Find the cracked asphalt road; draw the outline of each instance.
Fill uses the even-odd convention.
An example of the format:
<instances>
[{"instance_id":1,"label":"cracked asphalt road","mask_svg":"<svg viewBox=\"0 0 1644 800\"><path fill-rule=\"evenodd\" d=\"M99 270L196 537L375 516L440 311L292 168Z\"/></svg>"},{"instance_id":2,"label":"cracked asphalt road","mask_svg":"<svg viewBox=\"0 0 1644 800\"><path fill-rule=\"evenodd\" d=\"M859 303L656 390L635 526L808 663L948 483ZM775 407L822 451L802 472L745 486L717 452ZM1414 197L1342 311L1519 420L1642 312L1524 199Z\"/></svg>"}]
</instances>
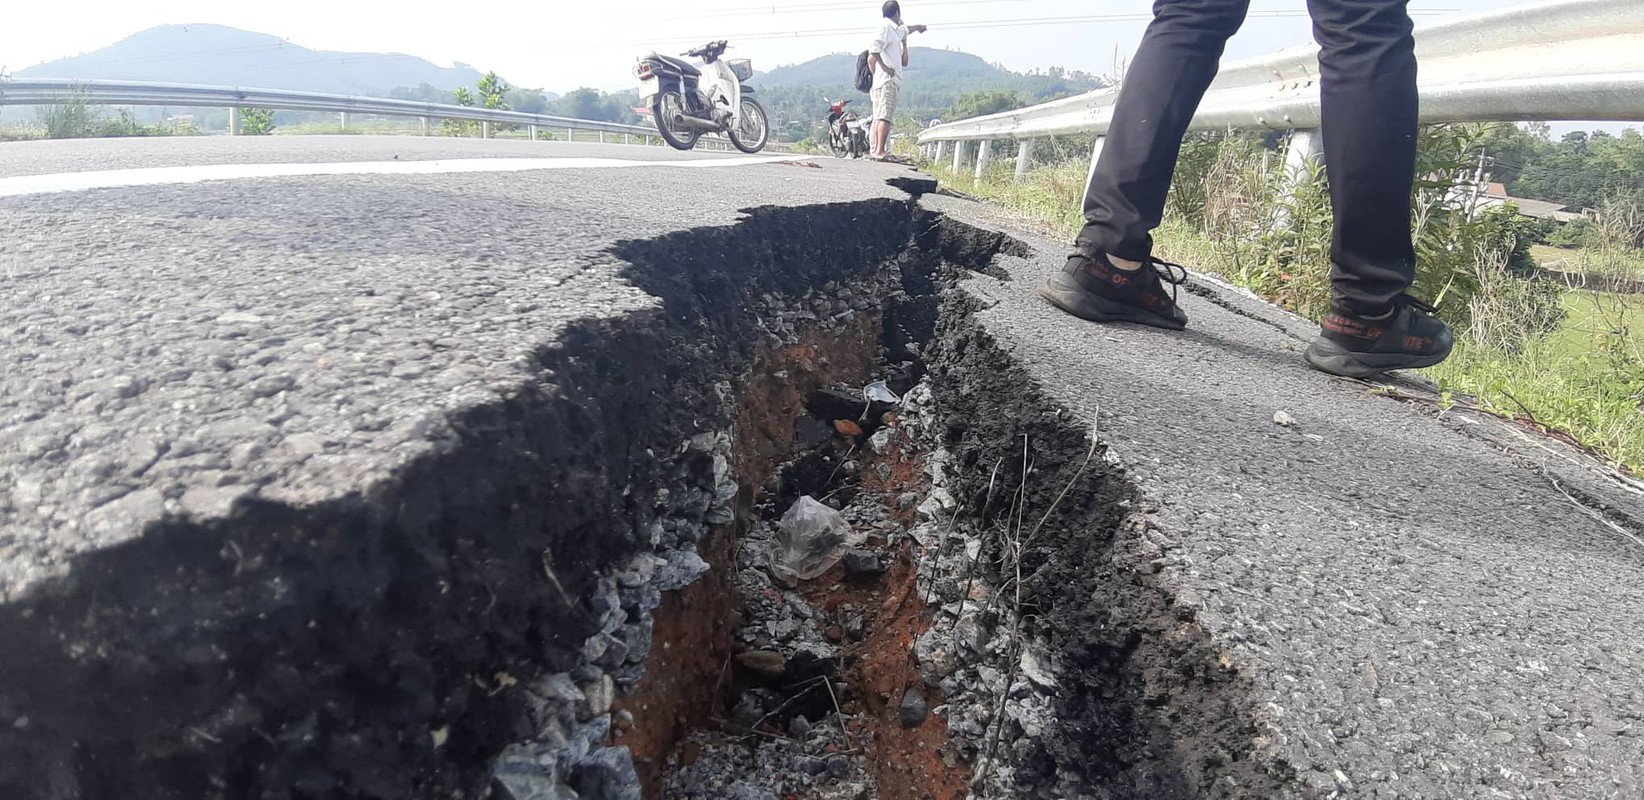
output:
<instances>
[{"instance_id":1,"label":"cracked asphalt road","mask_svg":"<svg viewBox=\"0 0 1644 800\"><path fill-rule=\"evenodd\" d=\"M1155 509L1159 540L1129 556L1162 576L1258 692L1268 732L1256 745L1298 768L1301 795L1369 797L1644 797L1644 546L1638 543L1644 498L1575 454L1495 421L1371 395L1368 387L1306 370L1298 354L1311 330L1270 307L1203 280L1185 302L1193 323L1186 333L1084 323L1049 310L1031 290L1060 260L1060 248L971 203L927 195L925 204L974 224L1010 230L1039 253L1002 261L1014 281L973 278L967 287L993 305L977 317L1061 404L1100 423L1101 436ZM522 363L573 320L624 315L656 302L617 277L622 265L605 252L615 241L737 221L739 208L906 196L882 183L896 168L818 159L819 168L772 164L698 170L552 170L498 174L289 177L0 198L0 392L0 603L48 577L71 572L72 557L139 536L142 525L167 515L211 520L249 495L298 506L378 487L418 455L450 444L449 413L517 392ZM682 158L661 148L348 137L17 143L0 147L0 177L184 164L325 162L536 155L630 159Z\"/></svg>"}]
</instances>

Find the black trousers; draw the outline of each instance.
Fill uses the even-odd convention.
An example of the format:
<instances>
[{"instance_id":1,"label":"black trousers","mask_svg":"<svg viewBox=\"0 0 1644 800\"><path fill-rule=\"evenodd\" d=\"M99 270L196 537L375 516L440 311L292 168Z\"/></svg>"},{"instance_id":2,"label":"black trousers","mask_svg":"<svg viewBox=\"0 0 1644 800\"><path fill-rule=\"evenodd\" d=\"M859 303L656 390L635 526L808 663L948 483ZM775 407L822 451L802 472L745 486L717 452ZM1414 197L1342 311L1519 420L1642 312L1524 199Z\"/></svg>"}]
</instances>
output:
<instances>
[{"instance_id":1,"label":"black trousers","mask_svg":"<svg viewBox=\"0 0 1644 800\"><path fill-rule=\"evenodd\" d=\"M1334 211L1332 279L1336 303L1354 314L1381 314L1414 280L1415 256L1410 232L1411 194L1415 164L1418 101L1412 24L1405 0L1308 0L1315 36L1320 46L1323 151ZM1151 231L1159 225L1183 135L1215 73L1226 42L1243 24L1249 0L1155 0L1154 17L1124 78L1113 121L1087 189L1084 206L1087 223L1079 238L1100 250L1129 260L1145 260L1152 252Z\"/></svg>"}]
</instances>

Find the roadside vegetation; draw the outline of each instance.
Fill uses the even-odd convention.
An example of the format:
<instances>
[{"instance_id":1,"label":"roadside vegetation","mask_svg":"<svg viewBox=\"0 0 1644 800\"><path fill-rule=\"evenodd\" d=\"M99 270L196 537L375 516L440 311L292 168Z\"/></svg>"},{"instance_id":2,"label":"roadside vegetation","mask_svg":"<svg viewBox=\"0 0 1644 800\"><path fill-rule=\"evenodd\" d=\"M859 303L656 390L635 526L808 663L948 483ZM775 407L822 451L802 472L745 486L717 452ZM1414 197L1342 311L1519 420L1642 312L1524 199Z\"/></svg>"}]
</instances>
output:
<instances>
[{"instance_id":1,"label":"roadside vegetation","mask_svg":"<svg viewBox=\"0 0 1644 800\"><path fill-rule=\"evenodd\" d=\"M1565 434L1616 464L1635 471L1644 470L1644 294L1580 289L1541 268L1541 260L1556 253L1556 270L1597 280L1637 279L1644 254L1644 192L1618 186L1597 194L1592 217L1577 224L1555 224L1523 217L1513 207L1479 207L1477 194L1465 181L1507 124L1425 127L1421 137L1413 226L1420 264L1415 293L1434 302L1459 335L1455 353L1446 363L1424 372L1441 388L1441 403L1463 403ZM1305 317L1318 319L1327 308L1331 216L1323 166L1314 163L1305 175L1285 176L1282 135L1236 134L1195 135L1185 144L1163 226L1155 234L1161 256L1221 276ZM1014 160L1001 151L980 180L940 164L929 167L955 189L995 203L1029 222L1070 239L1082 223L1079 211L1088 166L1089 138L1075 137L1037 146L1049 165L1032 170L1021 183L1013 180Z\"/></svg>"}]
</instances>

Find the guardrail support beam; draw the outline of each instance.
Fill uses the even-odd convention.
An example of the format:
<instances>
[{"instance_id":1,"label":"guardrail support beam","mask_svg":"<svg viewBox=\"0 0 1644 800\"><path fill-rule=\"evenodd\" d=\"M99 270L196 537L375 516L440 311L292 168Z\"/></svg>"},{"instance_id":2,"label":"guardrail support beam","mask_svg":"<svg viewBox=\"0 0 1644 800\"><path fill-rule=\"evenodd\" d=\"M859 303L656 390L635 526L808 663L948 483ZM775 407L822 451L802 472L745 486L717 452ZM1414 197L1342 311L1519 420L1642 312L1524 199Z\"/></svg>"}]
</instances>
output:
<instances>
[{"instance_id":1,"label":"guardrail support beam","mask_svg":"<svg viewBox=\"0 0 1644 800\"><path fill-rule=\"evenodd\" d=\"M935 142L935 154L933 160L938 163L941 163L947 155L947 148L950 143L946 140Z\"/></svg>"},{"instance_id":2,"label":"guardrail support beam","mask_svg":"<svg viewBox=\"0 0 1644 800\"><path fill-rule=\"evenodd\" d=\"M1017 182L1024 180L1031 167L1033 151L1035 140L1030 139L1018 140L1018 151L1014 176Z\"/></svg>"},{"instance_id":3,"label":"guardrail support beam","mask_svg":"<svg viewBox=\"0 0 1644 800\"><path fill-rule=\"evenodd\" d=\"M239 109L232 106L228 108L228 132L230 136L240 135L240 124Z\"/></svg>"},{"instance_id":4,"label":"guardrail support beam","mask_svg":"<svg viewBox=\"0 0 1644 800\"><path fill-rule=\"evenodd\" d=\"M488 121L482 121L481 126L482 138L487 139L491 138L491 123Z\"/></svg>"},{"instance_id":5,"label":"guardrail support beam","mask_svg":"<svg viewBox=\"0 0 1644 800\"><path fill-rule=\"evenodd\" d=\"M429 134L430 123L428 117L419 117L420 125L420 131L422 136L428 136Z\"/></svg>"},{"instance_id":6,"label":"guardrail support beam","mask_svg":"<svg viewBox=\"0 0 1644 800\"><path fill-rule=\"evenodd\" d=\"M990 164L992 159L993 142L990 140L984 140L979 142L975 167L974 175L977 180L982 180L985 171Z\"/></svg>"},{"instance_id":7,"label":"guardrail support beam","mask_svg":"<svg viewBox=\"0 0 1644 800\"><path fill-rule=\"evenodd\" d=\"M954 147L953 158L951 167L954 172L959 172L963 169L965 160L965 151L967 142L961 140L954 143Z\"/></svg>"},{"instance_id":8,"label":"guardrail support beam","mask_svg":"<svg viewBox=\"0 0 1644 800\"><path fill-rule=\"evenodd\" d=\"M530 125L528 128L528 136L530 141L537 141L537 125Z\"/></svg>"},{"instance_id":9,"label":"guardrail support beam","mask_svg":"<svg viewBox=\"0 0 1644 800\"><path fill-rule=\"evenodd\" d=\"M339 128L342 130L346 130L348 125L348 112L344 111L339 113Z\"/></svg>"}]
</instances>

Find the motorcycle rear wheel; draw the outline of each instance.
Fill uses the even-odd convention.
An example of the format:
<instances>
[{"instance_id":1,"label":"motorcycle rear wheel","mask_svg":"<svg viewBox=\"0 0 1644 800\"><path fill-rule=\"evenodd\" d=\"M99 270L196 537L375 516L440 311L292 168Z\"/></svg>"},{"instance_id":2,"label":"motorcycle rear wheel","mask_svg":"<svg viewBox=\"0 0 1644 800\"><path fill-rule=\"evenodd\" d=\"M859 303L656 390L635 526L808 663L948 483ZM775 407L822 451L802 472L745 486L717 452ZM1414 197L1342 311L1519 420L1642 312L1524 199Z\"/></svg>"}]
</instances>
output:
<instances>
[{"instance_id":1,"label":"motorcycle rear wheel","mask_svg":"<svg viewBox=\"0 0 1644 800\"><path fill-rule=\"evenodd\" d=\"M684 115L684 108L680 96L673 92L662 92L652 100L652 116L659 133L665 142L675 149L686 151L692 150L702 134L701 130L692 128L672 129L668 123L675 115Z\"/></svg>"}]
</instances>

